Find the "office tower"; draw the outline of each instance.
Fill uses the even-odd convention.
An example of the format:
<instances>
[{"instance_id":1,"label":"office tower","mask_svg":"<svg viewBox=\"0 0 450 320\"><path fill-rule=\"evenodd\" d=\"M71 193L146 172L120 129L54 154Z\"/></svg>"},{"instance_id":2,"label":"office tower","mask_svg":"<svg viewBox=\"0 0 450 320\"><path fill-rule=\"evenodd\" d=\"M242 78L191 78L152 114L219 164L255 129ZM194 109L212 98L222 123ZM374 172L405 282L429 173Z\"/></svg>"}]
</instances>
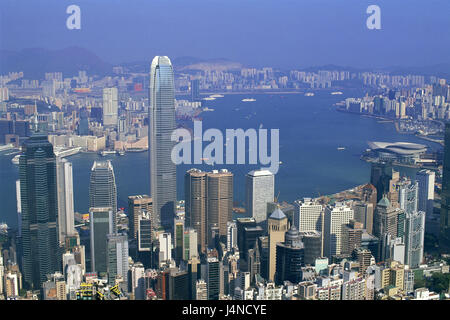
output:
<instances>
[{"instance_id":1,"label":"office tower","mask_svg":"<svg viewBox=\"0 0 450 320\"><path fill-rule=\"evenodd\" d=\"M188 261L194 258L194 257L198 257L198 237L197 233L195 229L187 228L184 231L183 252L184 255L183 258L186 261Z\"/></svg>"},{"instance_id":2,"label":"office tower","mask_svg":"<svg viewBox=\"0 0 450 320\"><path fill-rule=\"evenodd\" d=\"M247 215L253 216L258 224L266 220L267 203L274 201L274 175L268 170L260 169L262 170L254 170L249 172L246 176L246 209Z\"/></svg>"},{"instance_id":3,"label":"office tower","mask_svg":"<svg viewBox=\"0 0 450 320\"><path fill-rule=\"evenodd\" d=\"M207 283L202 279L200 279L196 281L196 289L195 287L196 295L196 300L208 300L208 290Z\"/></svg>"},{"instance_id":4,"label":"office tower","mask_svg":"<svg viewBox=\"0 0 450 320\"><path fill-rule=\"evenodd\" d=\"M374 219L374 225L373 227L375 236L380 237L384 234L390 234L393 238L397 237L398 217L399 213L404 211L394 208L386 197L383 197L378 203L375 210Z\"/></svg>"},{"instance_id":5,"label":"office tower","mask_svg":"<svg viewBox=\"0 0 450 320\"><path fill-rule=\"evenodd\" d=\"M377 202L380 201L383 195L389 193L389 183L392 178L394 170L392 169L392 165L388 163L371 163L371 178L370 182L376 189L377 198Z\"/></svg>"},{"instance_id":6,"label":"office tower","mask_svg":"<svg viewBox=\"0 0 450 320\"><path fill-rule=\"evenodd\" d=\"M324 242L323 246L324 256L331 258L336 255L340 255L342 250L342 229L343 225L348 224L350 220L354 218L354 214L353 210L346 204L341 202L337 202L334 206L328 205L325 207L324 220Z\"/></svg>"},{"instance_id":7,"label":"office tower","mask_svg":"<svg viewBox=\"0 0 450 320\"><path fill-rule=\"evenodd\" d=\"M351 219L349 223L342 226L342 247L341 254L352 254L353 250L359 248L361 245L363 231L363 224L352 219Z\"/></svg>"},{"instance_id":8,"label":"office tower","mask_svg":"<svg viewBox=\"0 0 450 320\"><path fill-rule=\"evenodd\" d=\"M300 232L301 239L304 245L304 264L314 265L316 259L323 256L322 235L320 232L314 231L307 232Z\"/></svg>"},{"instance_id":9,"label":"office tower","mask_svg":"<svg viewBox=\"0 0 450 320\"><path fill-rule=\"evenodd\" d=\"M232 221L227 223L227 250L230 251L234 248L237 248L237 229L236 222Z\"/></svg>"},{"instance_id":10,"label":"office tower","mask_svg":"<svg viewBox=\"0 0 450 320\"><path fill-rule=\"evenodd\" d=\"M91 169L90 183L89 188L90 208L101 207L101 208L110 207L112 210L112 216L113 228L110 233L115 233L117 229L116 212L117 214L117 192L114 171L111 162L109 161L95 161Z\"/></svg>"},{"instance_id":11,"label":"office tower","mask_svg":"<svg viewBox=\"0 0 450 320\"><path fill-rule=\"evenodd\" d=\"M35 290L40 289L43 282L47 281L47 274L51 274L61 269L61 256L59 248L58 229L57 179L56 174L56 159L53 151L53 147L44 134L35 134L24 142L22 146L22 152L19 162L20 192L22 215L22 227L23 269L24 280L27 286Z\"/></svg>"},{"instance_id":12,"label":"office tower","mask_svg":"<svg viewBox=\"0 0 450 320\"><path fill-rule=\"evenodd\" d=\"M182 271L177 268L171 268L169 275L169 300L187 300L190 298L189 285L189 275L187 271Z\"/></svg>"},{"instance_id":13,"label":"office tower","mask_svg":"<svg viewBox=\"0 0 450 320\"><path fill-rule=\"evenodd\" d=\"M417 268L421 264L423 259L424 245L425 223L425 212L421 211L417 211L412 213L406 212L405 245L405 264L409 265L410 268Z\"/></svg>"},{"instance_id":14,"label":"office tower","mask_svg":"<svg viewBox=\"0 0 450 320\"><path fill-rule=\"evenodd\" d=\"M72 164L63 158L58 158L56 163L57 173L58 197L58 217L59 239L61 245L63 246L65 237L69 235L73 235L76 231L74 225L74 213L73 190Z\"/></svg>"},{"instance_id":15,"label":"office tower","mask_svg":"<svg viewBox=\"0 0 450 320\"><path fill-rule=\"evenodd\" d=\"M158 272L155 288L157 298L163 300L168 300L169 298L169 283L170 271L169 269L165 269L162 271Z\"/></svg>"},{"instance_id":16,"label":"office tower","mask_svg":"<svg viewBox=\"0 0 450 320\"><path fill-rule=\"evenodd\" d=\"M440 226L440 246L446 249L450 247L450 122L445 123L444 146L443 171L441 201Z\"/></svg>"},{"instance_id":17,"label":"office tower","mask_svg":"<svg viewBox=\"0 0 450 320\"><path fill-rule=\"evenodd\" d=\"M369 266L370 266L372 258L372 254L370 250L363 248L359 247L355 251L356 258L359 263L359 273L364 274Z\"/></svg>"},{"instance_id":18,"label":"office tower","mask_svg":"<svg viewBox=\"0 0 450 320\"><path fill-rule=\"evenodd\" d=\"M273 281L275 280L276 264L276 247L277 243L281 243L285 241L285 234L288 230L288 219L278 207L271 215L268 220L268 225L269 247L269 267L268 272L269 280Z\"/></svg>"},{"instance_id":19,"label":"office tower","mask_svg":"<svg viewBox=\"0 0 450 320\"><path fill-rule=\"evenodd\" d=\"M182 259L183 261L184 245L184 219L180 218L175 218L174 221L174 239L173 241L174 245L174 249L175 261L176 261L178 265Z\"/></svg>"},{"instance_id":20,"label":"office tower","mask_svg":"<svg viewBox=\"0 0 450 320\"><path fill-rule=\"evenodd\" d=\"M107 235L113 233L113 212L111 207L95 207L90 209L90 232L91 268L91 272L97 272L98 274L107 272Z\"/></svg>"},{"instance_id":21,"label":"office tower","mask_svg":"<svg viewBox=\"0 0 450 320\"><path fill-rule=\"evenodd\" d=\"M128 272L129 268L128 257L128 239L126 234L108 234L107 237L107 262L108 282L110 286L114 286L117 279L121 279L120 286L122 292L128 292Z\"/></svg>"},{"instance_id":22,"label":"office tower","mask_svg":"<svg viewBox=\"0 0 450 320\"><path fill-rule=\"evenodd\" d=\"M285 240L283 243L279 242L276 245L276 265L275 284L281 285L286 280L296 284L302 281L302 270L301 268L304 262L304 245L301 240L301 236L295 226L292 226L285 234Z\"/></svg>"},{"instance_id":23,"label":"office tower","mask_svg":"<svg viewBox=\"0 0 450 320\"><path fill-rule=\"evenodd\" d=\"M139 260L143 263L146 268L150 268L152 264L152 248L153 250L152 241L152 225L150 213L146 211L141 211L138 217L137 236L138 252L138 256Z\"/></svg>"},{"instance_id":24,"label":"office tower","mask_svg":"<svg viewBox=\"0 0 450 320\"><path fill-rule=\"evenodd\" d=\"M220 271L219 260L215 257L208 257L206 261L206 280L207 286L208 300L219 300L220 282Z\"/></svg>"},{"instance_id":25,"label":"office tower","mask_svg":"<svg viewBox=\"0 0 450 320\"><path fill-rule=\"evenodd\" d=\"M89 135L89 116L88 111L86 107L84 107L80 109L80 115L77 133L81 136L88 135Z\"/></svg>"},{"instance_id":26,"label":"office tower","mask_svg":"<svg viewBox=\"0 0 450 320\"><path fill-rule=\"evenodd\" d=\"M424 169L417 172L416 175L416 179L418 182L418 210L426 213L426 217L431 217L433 213L434 199L435 172L433 171Z\"/></svg>"},{"instance_id":27,"label":"office tower","mask_svg":"<svg viewBox=\"0 0 450 320\"><path fill-rule=\"evenodd\" d=\"M170 264L172 257L171 250L172 252L171 234L169 233L162 233L160 234L159 235L159 265L161 266L166 264Z\"/></svg>"},{"instance_id":28,"label":"office tower","mask_svg":"<svg viewBox=\"0 0 450 320\"><path fill-rule=\"evenodd\" d=\"M17 216L18 229L18 233L19 239L21 236L22 222L22 218L21 199L20 180L21 179L17 180L16 181L16 198Z\"/></svg>"},{"instance_id":29,"label":"office tower","mask_svg":"<svg viewBox=\"0 0 450 320\"><path fill-rule=\"evenodd\" d=\"M191 101L196 102L194 101L199 101L200 99L199 86L199 82L201 82L197 79L194 79L190 81L191 89Z\"/></svg>"},{"instance_id":30,"label":"office tower","mask_svg":"<svg viewBox=\"0 0 450 320\"><path fill-rule=\"evenodd\" d=\"M137 195L133 196L128 196L128 208L129 230L129 234L131 239L137 239L138 227L138 222L139 216L142 210L146 211L151 217L152 207L152 198L147 195Z\"/></svg>"},{"instance_id":31,"label":"office tower","mask_svg":"<svg viewBox=\"0 0 450 320\"><path fill-rule=\"evenodd\" d=\"M374 233L373 232L373 223L374 205L370 202L356 202L353 204L354 216L355 221L359 222L363 224L363 228L370 234Z\"/></svg>"},{"instance_id":32,"label":"office tower","mask_svg":"<svg viewBox=\"0 0 450 320\"><path fill-rule=\"evenodd\" d=\"M116 127L118 122L118 92L117 88L113 87L111 88L103 88L103 124L106 128L106 126Z\"/></svg>"},{"instance_id":33,"label":"office tower","mask_svg":"<svg viewBox=\"0 0 450 320\"><path fill-rule=\"evenodd\" d=\"M404 273L404 292L406 292L408 294L414 292L414 276L415 278L414 272L413 270L405 268Z\"/></svg>"},{"instance_id":34,"label":"office tower","mask_svg":"<svg viewBox=\"0 0 450 320\"><path fill-rule=\"evenodd\" d=\"M294 202L295 206L294 220L294 224L299 232L322 232L323 224L323 208L321 204L315 201L310 198L305 198L302 200L297 200Z\"/></svg>"},{"instance_id":35,"label":"office tower","mask_svg":"<svg viewBox=\"0 0 450 320\"><path fill-rule=\"evenodd\" d=\"M361 198L363 202L372 204L373 208L375 208L377 203L377 189L371 184L367 184L362 188L361 193Z\"/></svg>"},{"instance_id":36,"label":"office tower","mask_svg":"<svg viewBox=\"0 0 450 320\"><path fill-rule=\"evenodd\" d=\"M220 238L226 239L227 233L227 222L232 221L233 203L233 174L225 169L221 169L221 171L215 170L207 174L207 219L208 233L210 233L213 227L218 227L219 234Z\"/></svg>"},{"instance_id":37,"label":"office tower","mask_svg":"<svg viewBox=\"0 0 450 320\"><path fill-rule=\"evenodd\" d=\"M247 254L248 258L248 267L247 269L250 274L250 278L252 283L256 282L255 281L255 277L256 275L260 275L261 271L260 250L259 251L258 239L257 239L253 248L249 249Z\"/></svg>"},{"instance_id":38,"label":"office tower","mask_svg":"<svg viewBox=\"0 0 450 320\"><path fill-rule=\"evenodd\" d=\"M131 290L134 296L135 301L136 300L145 300L146 287L145 284L145 269L142 263L138 262L131 267Z\"/></svg>"},{"instance_id":39,"label":"office tower","mask_svg":"<svg viewBox=\"0 0 450 320\"><path fill-rule=\"evenodd\" d=\"M156 56L153 60L151 65L150 80L150 92L149 97L150 101L149 116L150 121L149 130L150 162L151 188L151 194L153 201L153 212L155 215L155 230L162 226L169 229L172 225L175 212L176 198L176 167L171 158L171 152L175 144L171 139L172 132L176 129L175 114L174 79L172 66L168 57L164 56Z\"/></svg>"},{"instance_id":40,"label":"office tower","mask_svg":"<svg viewBox=\"0 0 450 320\"><path fill-rule=\"evenodd\" d=\"M398 182L397 186L398 192L398 202L401 209L408 213L412 213L417 211L418 205L418 183L416 180L413 184L409 179L403 179Z\"/></svg>"},{"instance_id":41,"label":"office tower","mask_svg":"<svg viewBox=\"0 0 450 320\"><path fill-rule=\"evenodd\" d=\"M188 261L187 268L189 276L189 289L190 298L191 300L196 298L196 285L197 281L201 278L201 266L200 261L197 257L193 257L192 259ZM206 297L206 292L204 300L208 299ZM205 292L207 290L206 286L205 288Z\"/></svg>"},{"instance_id":42,"label":"office tower","mask_svg":"<svg viewBox=\"0 0 450 320\"><path fill-rule=\"evenodd\" d=\"M186 226L196 230L198 238L198 243L201 252L205 252L207 245L206 218L207 218L206 213L207 206L206 173L196 169L191 169L185 173L185 208Z\"/></svg>"}]
</instances>

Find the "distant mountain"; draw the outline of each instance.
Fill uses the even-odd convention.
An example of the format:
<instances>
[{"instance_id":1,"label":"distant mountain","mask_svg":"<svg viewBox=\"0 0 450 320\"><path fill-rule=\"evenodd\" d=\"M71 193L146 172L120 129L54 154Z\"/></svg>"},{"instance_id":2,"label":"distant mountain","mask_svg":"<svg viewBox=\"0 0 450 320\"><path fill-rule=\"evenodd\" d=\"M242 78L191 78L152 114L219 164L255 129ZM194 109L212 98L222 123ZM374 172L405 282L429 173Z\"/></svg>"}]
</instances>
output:
<instances>
[{"instance_id":1,"label":"distant mountain","mask_svg":"<svg viewBox=\"0 0 450 320\"><path fill-rule=\"evenodd\" d=\"M24 79L43 79L46 72L62 72L64 77L69 77L77 75L79 70L86 70L89 76L93 74L104 75L112 72L112 65L103 61L96 55L90 51L79 47L69 47L64 49L54 50L50 50L39 48L31 48L18 51L0 50L0 73L3 74L10 72L24 71Z\"/></svg>"},{"instance_id":2,"label":"distant mountain","mask_svg":"<svg viewBox=\"0 0 450 320\"><path fill-rule=\"evenodd\" d=\"M358 72L363 70L361 69L345 66L340 66L332 64L326 64L328 65L319 66L315 66L304 68L299 68L300 70L308 72L316 72L322 70L328 70L343 71Z\"/></svg>"}]
</instances>

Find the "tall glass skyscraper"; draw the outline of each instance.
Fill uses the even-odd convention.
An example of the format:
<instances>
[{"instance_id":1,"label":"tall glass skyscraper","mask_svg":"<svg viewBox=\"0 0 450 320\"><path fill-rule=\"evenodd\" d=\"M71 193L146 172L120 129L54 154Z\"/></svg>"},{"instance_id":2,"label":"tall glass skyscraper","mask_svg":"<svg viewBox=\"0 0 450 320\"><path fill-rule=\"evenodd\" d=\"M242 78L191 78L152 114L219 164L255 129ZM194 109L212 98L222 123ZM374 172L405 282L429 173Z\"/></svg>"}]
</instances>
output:
<instances>
[{"instance_id":1,"label":"tall glass skyscraper","mask_svg":"<svg viewBox=\"0 0 450 320\"><path fill-rule=\"evenodd\" d=\"M443 173L442 185L441 202L441 220L440 224L441 238L440 245L446 248L450 247L450 124L448 121L445 126L444 145Z\"/></svg>"},{"instance_id":2,"label":"tall glass skyscraper","mask_svg":"<svg viewBox=\"0 0 450 320\"><path fill-rule=\"evenodd\" d=\"M150 80L150 103L149 114L150 124L149 128L151 191L153 202L153 212L155 215L156 230L160 225L168 229L172 228L175 210L176 196L176 167L171 158L171 152L175 143L171 141L172 132L176 129L175 115L174 90L174 78L172 65L170 59L165 56L156 56L153 60L151 65Z\"/></svg>"},{"instance_id":3,"label":"tall glass skyscraper","mask_svg":"<svg viewBox=\"0 0 450 320\"><path fill-rule=\"evenodd\" d=\"M40 288L43 282L47 281L47 275L61 269L61 256L58 244L58 213L56 167L56 160L53 148L46 135L37 133L24 142L19 163L20 185L20 192L22 216L23 270L24 279L27 286L35 290Z\"/></svg>"},{"instance_id":4,"label":"tall glass skyscraper","mask_svg":"<svg viewBox=\"0 0 450 320\"><path fill-rule=\"evenodd\" d=\"M262 170L258 170L250 171L246 176L246 213L254 217L257 223L261 222L266 221L267 215L267 203L274 201L274 176L271 171L260 169Z\"/></svg>"},{"instance_id":5,"label":"tall glass skyscraper","mask_svg":"<svg viewBox=\"0 0 450 320\"><path fill-rule=\"evenodd\" d=\"M92 167L91 171L89 191L90 203L90 208L101 207L112 207L113 223L113 233L115 233L117 229L116 224L117 202L117 192L114 171L111 162L109 161L95 161Z\"/></svg>"}]
</instances>

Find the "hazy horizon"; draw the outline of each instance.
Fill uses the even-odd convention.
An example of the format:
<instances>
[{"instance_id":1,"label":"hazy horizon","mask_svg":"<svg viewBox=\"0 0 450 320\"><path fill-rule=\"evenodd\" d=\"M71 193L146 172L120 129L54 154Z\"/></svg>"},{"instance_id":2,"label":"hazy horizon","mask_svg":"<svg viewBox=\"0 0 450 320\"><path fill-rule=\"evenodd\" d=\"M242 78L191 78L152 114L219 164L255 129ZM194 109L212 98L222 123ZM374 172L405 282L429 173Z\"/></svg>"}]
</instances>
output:
<instances>
[{"instance_id":1,"label":"hazy horizon","mask_svg":"<svg viewBox=\"0 0 450 320\"><path fill-rule=\"evenodd\" d=\"M154 55L166 55L173 58L194 57L205 59L222 58L255 67L270 66L283 69L333 65L361 68L410 67L423 67L446 63L450 63L450 42L444 40L450 29L449 15L450 1L443 0L425 1L348 0L343 3L330 0L307 0L303 1L283 0L231 0L226 2L211 0L154 0L150 1L140 0L61 0L23 1L3 0L0 6L0 50L20 51L26 48L43 48L52 50L75 46L88 49L106 62L113 64L150 60ZM71 3L81 7L81 30L70 30L66 28L67 8ZM367 15L366 10L371 3L381 7L381 30L369 30L366 26Z\"/></svg>"}]
</instances>

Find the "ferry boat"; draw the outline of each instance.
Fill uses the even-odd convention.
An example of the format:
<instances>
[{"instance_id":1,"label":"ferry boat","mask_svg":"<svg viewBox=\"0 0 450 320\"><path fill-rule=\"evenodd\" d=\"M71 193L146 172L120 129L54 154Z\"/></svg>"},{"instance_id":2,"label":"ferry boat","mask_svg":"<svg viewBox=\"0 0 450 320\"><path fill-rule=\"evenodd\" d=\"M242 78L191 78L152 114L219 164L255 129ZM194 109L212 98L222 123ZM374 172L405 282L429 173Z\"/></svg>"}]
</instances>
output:
<instances>
[{"instance_id":1,"label":"ferry boat","mask_svg":"<svg viewBox=\"0 0 450 320\"><path fill-rule=\"evenodd\" d=\"M337 150L342 151L340 150L344 150L347 148L343 147L338 147Z\"/></svg>"},{"instance_id":2,"label":"ferry boat","mask_svg":"<svg viewBox=\"0 0 450 320\"><path fill-rule=\"evenodd\" d=\"M243 102L253 102L257 100L253 98L246 98L241 100Z\"/></svg>"},{"instance_id":3,"label":"ferry boat","mask_svg":"<svg viewBox=\"0 0 450 320\"><path fill-rule=\"evenodd\" d=\"M80 152L82 148L80 147L75 147L73 148L55 148L54 152L56 157L61 157L61 158L70 156L76 154Z\"/></svg>"},{"instance_id":4,"label":"ferry boat","mask_svg":"<svg viewBox=\"0 0 450 320\"><path fill-rule=\"evenodd\" d=\"M105 150L100 152L101 156L106 156L110 154L116 154L116 151L112 150Z\"/></svg>"},{"instance_id":5,"label":"ferry boat","mask_svg":"<svg viewBox=\"0 0 450 320\"><path fill-rule=\"evenodd\" d=\"M224 95L218 94L214 94L209 96L211 97L209 98L219 98L224 97Z\"/></svg>"},{"instance_id":6,"label":"ferry boat","mask_svg":"<svg viewBox=\"0 0 450 320\"><path fill-rule=\"evenodd\" d=\"M118 152L118 155L121 156L125 155L125 151L122 150Z\"/></svg>"},{"instance_id":7,"label":"ferry boat","mask_svg":"<svg viewBox=\"0 0 450 320\"><path fill-rule=\"evenodd\" d=\"M214 109L211 109L207 107L206 107L202 109L204 110L202 111L214 111Z\"/></svg>"},{"instance_id":8,"label":"ferry boat","mask_svg":"<svg viewBox=\"0 0 450 320\"><path fill-rule=\"evenodd\" d=\"M314 93L310 92L306 93L305 92L305 96L314 96Z\"/></svg>"},{"instance_id":9,"label":"ferry boat","mask_svg":"<svg viewBox=\"0 0 450 320\"><path fill-rule=\"evenodd\" d=\"M209 101L217 99L213 97L206 97L202 99L208 101Z\"/></svg>"},{"instance_id":10,"label":"ferry boat","mask_svg":"<svg viewBox=\"0 0 450 320\"><path fill-rule=\"evenodd\" d=\"M16 165L17 165L19 164L20 154L17 155L13 158L12 158L11 162Z\"/></svg>"},{"instance_id":11,"label":"ferry boat","mask_svg":"<svg viewBox=\"0 0 450 320\"><path fill-rule=\"evenodd\" d=\"M332 92L331 95L342 95L343 93L339 91L335 92Z\"/></svg>"}]
</instances>

